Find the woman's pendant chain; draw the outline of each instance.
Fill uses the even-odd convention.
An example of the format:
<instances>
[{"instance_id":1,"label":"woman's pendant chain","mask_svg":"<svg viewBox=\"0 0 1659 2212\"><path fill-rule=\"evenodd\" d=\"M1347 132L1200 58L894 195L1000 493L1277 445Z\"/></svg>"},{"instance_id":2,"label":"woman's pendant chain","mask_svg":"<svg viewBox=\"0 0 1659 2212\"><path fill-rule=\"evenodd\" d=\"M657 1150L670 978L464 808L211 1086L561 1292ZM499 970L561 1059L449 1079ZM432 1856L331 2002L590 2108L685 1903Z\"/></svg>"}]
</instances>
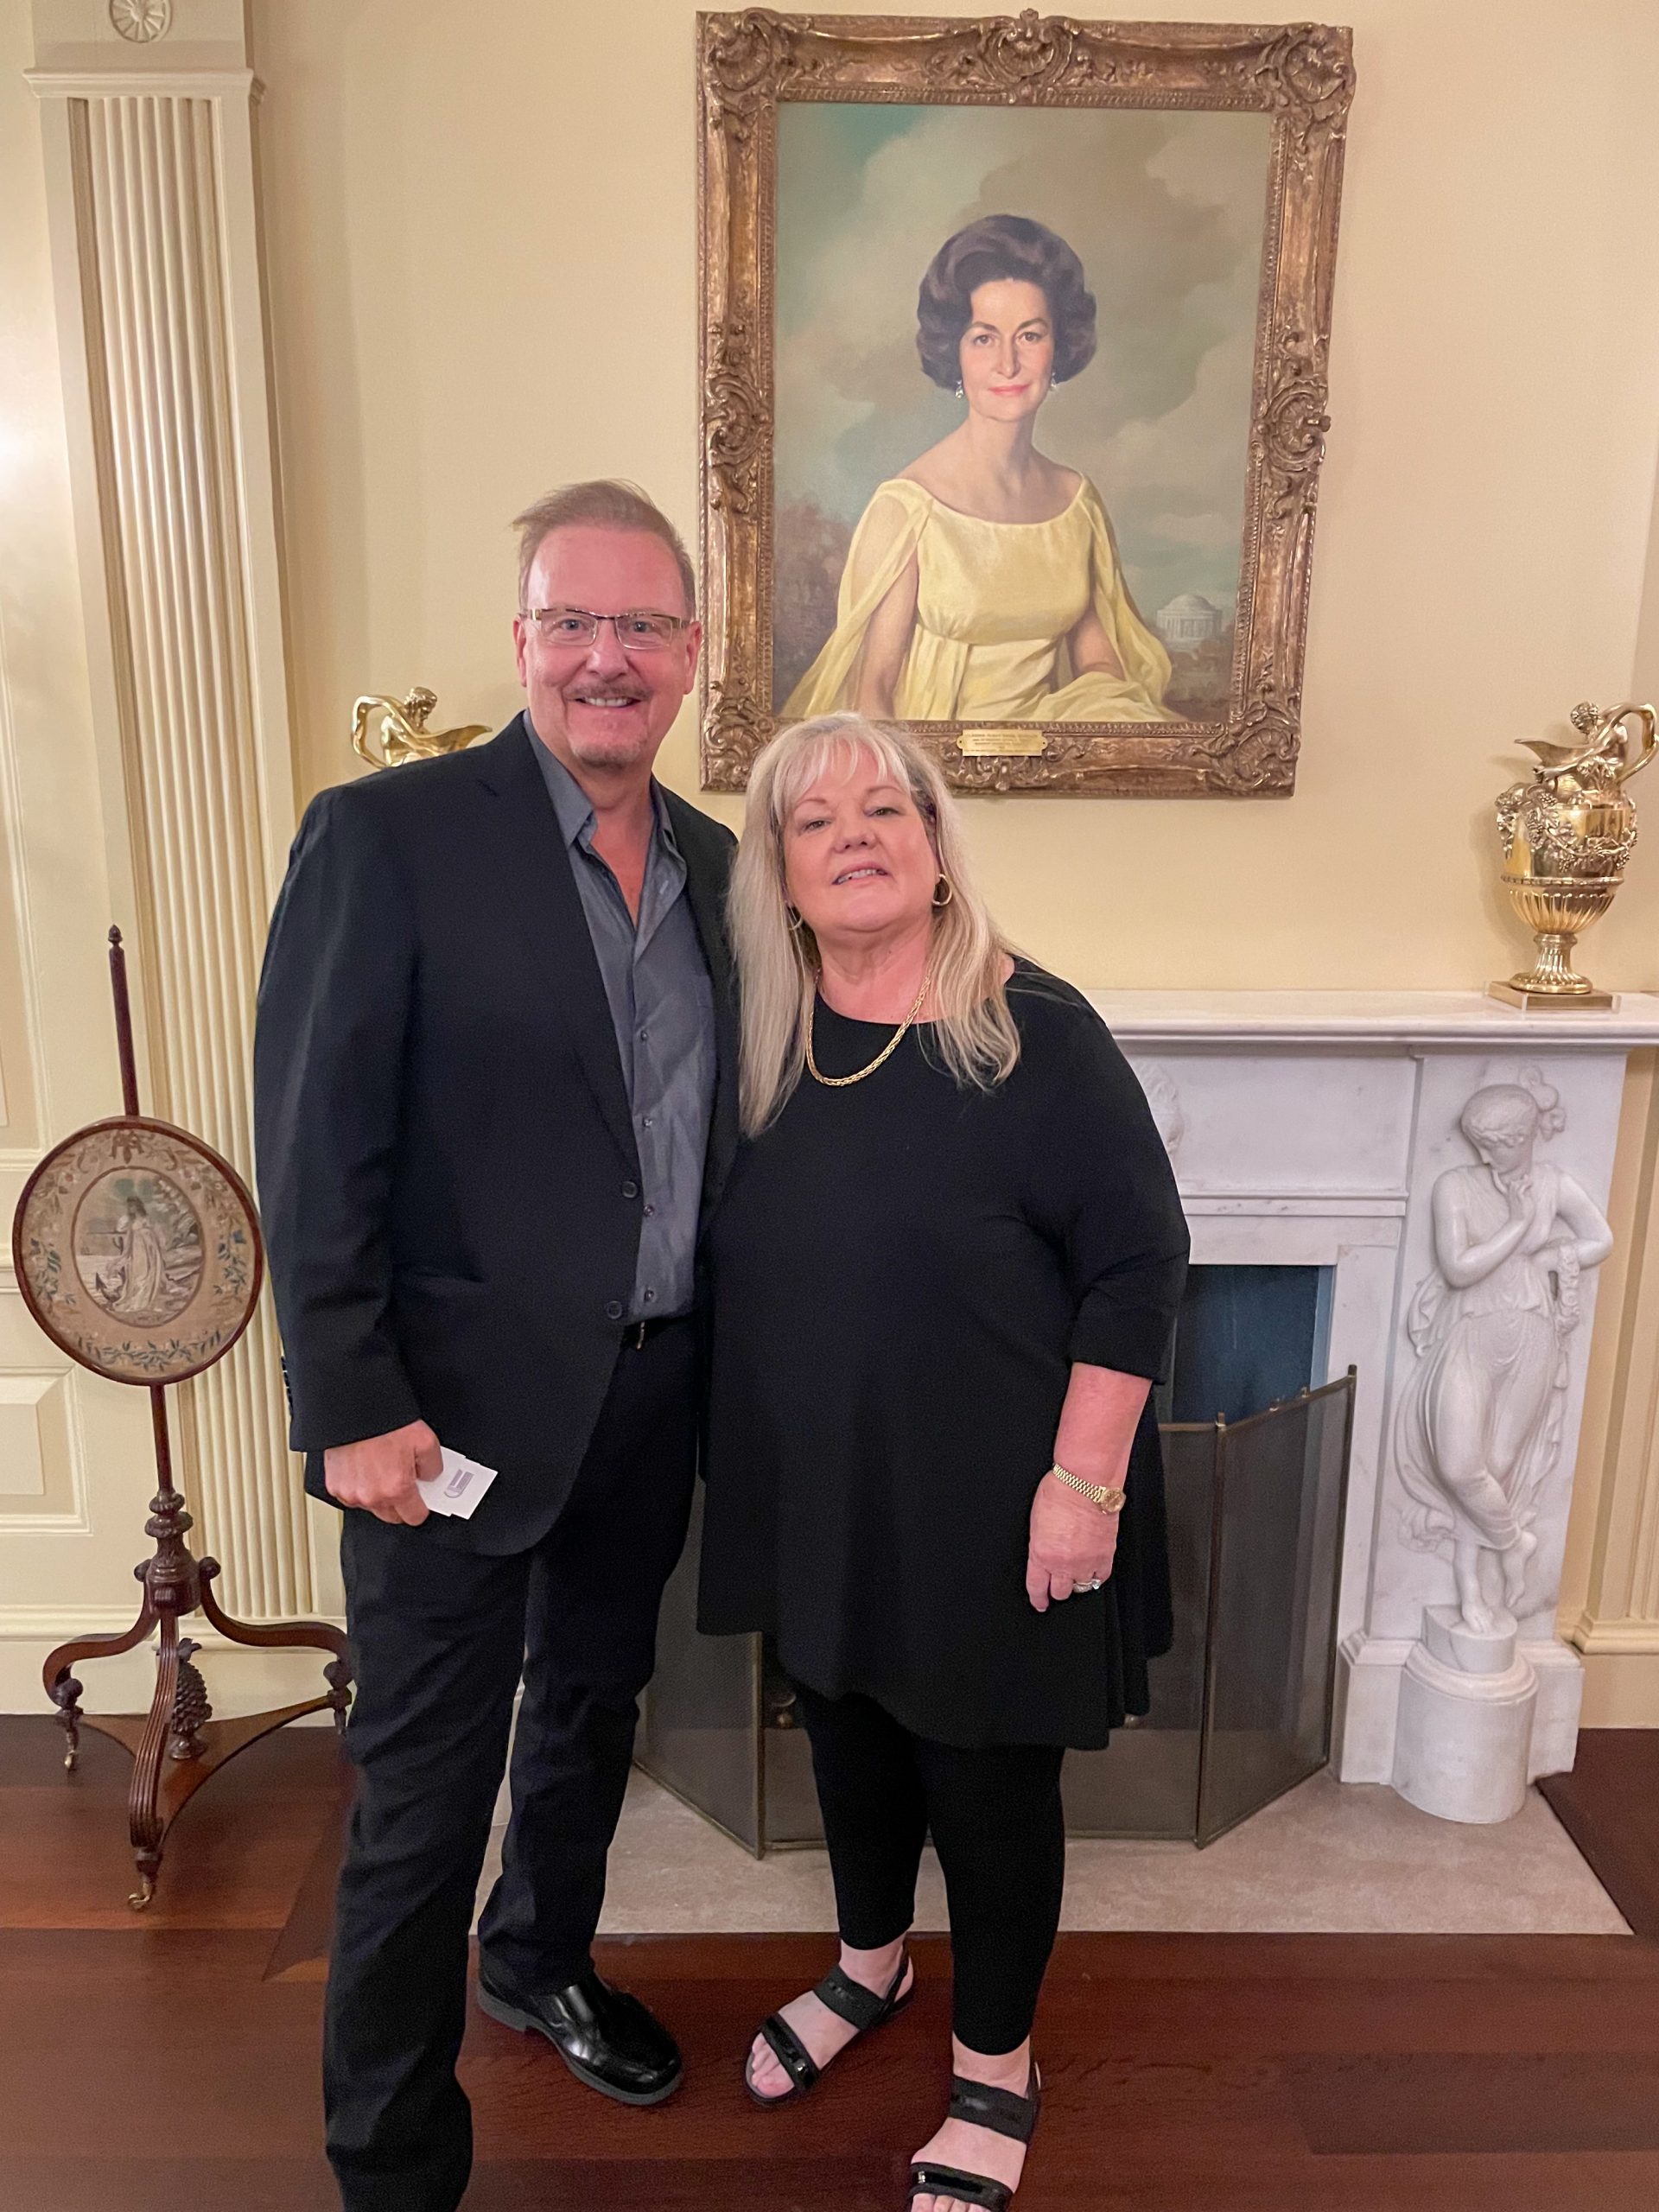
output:
<instances>
[{"instance_id":1,"label":"woman's pendant chain","mask_svg":"<svg viewBox=\"0 0 1659 2212\"><path fill-rule=\"evenodd\" d=\"M874 1073L890 1058L918 1018L931 986L931 977L925 974L920 989L905 1019L881 1052L866 1066L852 1074L838 1077L825 1077L818 1069L813 1053L813 1033L816 1019L817 996L815 993L806 1041L805 1055L807 1069L814 1079L824 1087L839 1088L858 1084Z\"/></svg>"}]
</instances>

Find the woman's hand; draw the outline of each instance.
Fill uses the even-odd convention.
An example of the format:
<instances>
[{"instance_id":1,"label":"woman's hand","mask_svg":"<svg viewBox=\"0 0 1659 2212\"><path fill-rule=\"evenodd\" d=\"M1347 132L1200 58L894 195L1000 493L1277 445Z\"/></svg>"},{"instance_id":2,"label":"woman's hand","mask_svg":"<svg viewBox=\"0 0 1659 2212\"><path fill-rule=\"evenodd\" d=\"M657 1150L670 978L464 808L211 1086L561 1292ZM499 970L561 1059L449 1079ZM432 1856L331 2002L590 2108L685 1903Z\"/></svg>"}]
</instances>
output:
<instances>
[{"instance_id":1,"label":"woman's hand","mask_svg":"<svg viewBox=\"0 0 1659 2212\"><path fill-rule=\"evenodd\" d=\"M1032 1506L1026 1585L1031 1604L1041 1613L1052 1601L1066 1599L1080 1586L1107 1580L1112 1572L1120 1516L1104 1513L1050 1473L1039 1484Z\"/></svg>"},{"instance_id":2,"label":"woman's hand","mask_svg":"<svg viewBox=\"0 0 1659 2212\"><path fill-rule=\"evenodd\" d=\"M1523 1225L1529 1230L1534 1227L1542 1194L1535 1188L1533 1176L1524 1168L1503 1180L1500 1185L1508 1211L1508 1226ZM1547 1220L1542 1225L1547 1229L1550 1224Z\"/></svg>"}]
</instances>

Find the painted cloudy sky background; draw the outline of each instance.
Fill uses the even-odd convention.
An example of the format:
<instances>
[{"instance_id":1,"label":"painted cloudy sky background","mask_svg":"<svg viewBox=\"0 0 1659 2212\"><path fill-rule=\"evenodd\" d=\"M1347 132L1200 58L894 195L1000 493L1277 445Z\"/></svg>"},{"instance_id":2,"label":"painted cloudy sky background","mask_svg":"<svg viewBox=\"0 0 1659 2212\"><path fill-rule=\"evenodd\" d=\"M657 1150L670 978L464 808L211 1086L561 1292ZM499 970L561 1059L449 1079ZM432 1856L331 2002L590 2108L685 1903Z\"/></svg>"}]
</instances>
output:
<instances>
[{"instance_id":1,"label":"painted cloudy sky background","mask_svg":"<svg viewBox=\"0 0 1659 2212\"><path fill-rule=\"evenodd\" d=\"M1092 478L1107 502L1135 599L1149 615L1181 591L1197 591L1230 609L1237 590L1255 325L1264 226L1269 123L1259 114L936 108L786 103L779 111L776 353L776 497L779 508L805 499L850 525L879 481L899 472L961 420L962 404L923 377L915 348L915 296L926 264L948 235L983 214L1013 212L1053 227L1078 253L1097 304L1099 346L1092 364L1045 404L1036 432L1039 448Z\"/></svg>"}]
</instances>

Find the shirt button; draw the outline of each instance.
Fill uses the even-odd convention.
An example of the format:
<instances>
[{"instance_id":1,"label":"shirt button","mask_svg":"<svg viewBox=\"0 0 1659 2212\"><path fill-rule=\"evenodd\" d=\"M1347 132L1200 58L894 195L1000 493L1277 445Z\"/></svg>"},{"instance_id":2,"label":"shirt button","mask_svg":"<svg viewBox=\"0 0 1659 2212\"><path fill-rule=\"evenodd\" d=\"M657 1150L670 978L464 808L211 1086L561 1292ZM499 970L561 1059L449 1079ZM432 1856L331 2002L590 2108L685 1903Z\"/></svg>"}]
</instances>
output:
<instances>
[{"instance_id":1,"label":"shirt button","mask_svg":"<svg viewBox=\"0 0 1659 2212\"><path fill-rule=\"evenodd\" d=\"M607 1317L613 1320L619 1320L622 1318L624 1309L621 1302L614 1300L607 1302L605 1310Z\"/></svg>"},{"instance_id":2,"label":"shirt button","mask_svg":"<svg viewBox=\"0 0 1659 2212\"><path fill-rule=\"evenodd\" d=\"M657 1294L655 1289L648 1287L643 1293L644 1302L650 1303L655 1300Z\"/></svg>"},{"instance_id":3,"label":"shirt button","mask_svg":"<svg viewBox=\"0 0 1659 2212\"><path fill-rule=\"evenodd\" d=\"M643 1209L643 1215L645 1218L650 1218L654 1217L657 1210L652 1203L647 1203Z\"/></svg>"},{"instance_id":4,"label":"shirt button","mask_svg":"<svg viewBox=\"0 0 1659 2212\"><path fill-rule=\"evenodd\" d=\"M642 1116L642 1128L650 1128L654 1126L653 1117L648 1115Z\"/></svg>"},{"instance_id":5,"label":"shirt button","mask_svg":"<svg viewBox=\"0 0 1659 2212\"><path fill-rule=\"evenodd\" d=\"M649 1041L650 1033L648 1027L641 1027L638 1033L639 1041L645 1042Z\"/></svg>"},{"instance_id":6,"label":"shirt button","mask_svg":"<svg viewBox=\"0 0 1659 2212\"><path fill-rule=\"evenodd\" d=\"M632 1180L627 1180L621 1185L621 1195L626 1199L632 1200L639 1197L639 1186Z\"/></svg>"}]
</instances>

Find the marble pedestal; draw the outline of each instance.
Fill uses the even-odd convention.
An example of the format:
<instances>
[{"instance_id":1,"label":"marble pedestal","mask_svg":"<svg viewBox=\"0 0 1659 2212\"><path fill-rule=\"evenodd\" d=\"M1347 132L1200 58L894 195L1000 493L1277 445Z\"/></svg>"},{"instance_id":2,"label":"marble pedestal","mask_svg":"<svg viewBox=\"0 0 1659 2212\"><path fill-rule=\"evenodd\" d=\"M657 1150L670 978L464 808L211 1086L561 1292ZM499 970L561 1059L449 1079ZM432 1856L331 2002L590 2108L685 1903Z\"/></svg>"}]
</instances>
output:
<instances>
[{"instance_id":1,"label":"marble pedestal","mask_svg":"<svg viewBox=\"0 0 1659 2212\"><path fill-rule=\"evenodd\" d=\"M1491 1634L1476 1634L1465 1628L1454 1607L1440 1605L1425 1609L1422 1640L1413 1646L1402 1672L1391 1782L1397 1791L1419 1808L1445 1819L1484 1825L1509 1819L1520 1810L1526 1792L1539 1690L1538 1674L1520 1650L1514 1618L1503 1615Z\"/></svg>"}]
</instances>

